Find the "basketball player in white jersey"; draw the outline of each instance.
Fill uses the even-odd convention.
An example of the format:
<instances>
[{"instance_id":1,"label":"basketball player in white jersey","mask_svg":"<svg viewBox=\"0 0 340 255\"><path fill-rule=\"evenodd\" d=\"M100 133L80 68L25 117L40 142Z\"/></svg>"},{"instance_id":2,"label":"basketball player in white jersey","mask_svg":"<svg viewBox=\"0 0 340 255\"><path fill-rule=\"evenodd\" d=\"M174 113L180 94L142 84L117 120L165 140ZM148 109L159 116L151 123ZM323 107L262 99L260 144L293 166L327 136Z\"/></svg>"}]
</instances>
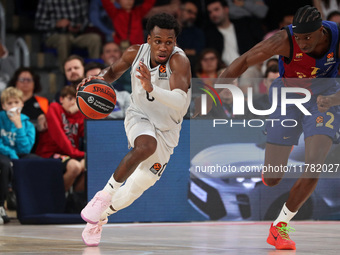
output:
<instances>
[{"instance_id":1,"label":"basketball player in white jersey","mask_svg":"<svg viewBox=\"0 0 340 255\"><path fill-rule=\"evenodd\" d=\"M125 121L125 127L129 145L132 149L122 160L103 190L99 191L81 212L81 216L87 223L82 235L83 240L87 246L97 246L100 242L102 227L107 221L108 216L128 206L139 197L159 179L165 168L175 147L178 143L182 120L187 111L191 96L191 75L190 64L184 52L176 46L176 38L180 30L176 19L171 15L163 13L153 16L148 20L146 28L148 32L147 43L142 45L133 45L126 50L119 61L109 67L108 71L101 78L110 83L117 79L131 66L131 83L132 87L131 104L127 111ZM79 86L92 79L86 78Z\"/></svg>"}]
</instances>

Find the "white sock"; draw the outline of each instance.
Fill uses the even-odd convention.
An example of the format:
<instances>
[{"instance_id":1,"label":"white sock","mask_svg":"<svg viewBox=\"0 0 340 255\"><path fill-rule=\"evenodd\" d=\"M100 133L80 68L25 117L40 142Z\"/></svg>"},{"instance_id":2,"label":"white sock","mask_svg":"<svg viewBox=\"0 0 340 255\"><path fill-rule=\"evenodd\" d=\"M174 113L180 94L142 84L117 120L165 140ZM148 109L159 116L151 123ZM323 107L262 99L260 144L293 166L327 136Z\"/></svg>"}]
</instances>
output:
<instances>
[{"instance_id":1,"label":"white sock","mask_svg":"<svg viewBox=\"0 0 340 255\"><path fill-rule=\"evenodd\" d=\"M116 210L112 210L113 206L112 208L112 205L110 206L103 212L101 216L101 220L103 221L108 217L113 214L117 212Z\"/></svg>"},{"instance_id":2,"label":"white sock","mask_svg":"<svg viewBox=\"0 0 340 255\"><path fill-rule=\"evenodd\" d=\"M273 222L273 226L275 226L280 222L284 222L288 224L289 222L295 215L298 211L295 212L291 212L286 206L286 202L283 206L283 207L277 219Z\"/></svg>"},{"instance_id":3,"label":"white sock","mask_svg":"<svg viewBox=\"0 0 340 255\"><path fill-rule=\"evenodd\" d=\"M122 183L118 182L114 179L113 174L107 183L103 190L110 194L112 197L113 195L123 183L122 181Z\"/></svg>"}]
</instances>

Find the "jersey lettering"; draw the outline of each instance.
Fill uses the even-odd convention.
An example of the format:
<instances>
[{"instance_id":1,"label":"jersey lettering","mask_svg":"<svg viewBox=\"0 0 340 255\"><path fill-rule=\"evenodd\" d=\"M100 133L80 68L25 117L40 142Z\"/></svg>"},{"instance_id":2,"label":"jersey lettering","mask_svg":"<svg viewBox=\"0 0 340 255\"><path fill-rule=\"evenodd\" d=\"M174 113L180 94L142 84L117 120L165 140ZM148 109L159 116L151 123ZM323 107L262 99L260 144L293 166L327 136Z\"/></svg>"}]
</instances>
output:
<instances>
[{"instance_id":1,"label":"jersey lettering","mask_svg":"<svg viewBox=\"0 0 340 255\"><path fill-rule=\"evenodd\" d=\"M150 98L150 94L146 91L146 96L147 100L151 102L155 100L155 98L151 96Z\"/></svg>"}]
</instances>

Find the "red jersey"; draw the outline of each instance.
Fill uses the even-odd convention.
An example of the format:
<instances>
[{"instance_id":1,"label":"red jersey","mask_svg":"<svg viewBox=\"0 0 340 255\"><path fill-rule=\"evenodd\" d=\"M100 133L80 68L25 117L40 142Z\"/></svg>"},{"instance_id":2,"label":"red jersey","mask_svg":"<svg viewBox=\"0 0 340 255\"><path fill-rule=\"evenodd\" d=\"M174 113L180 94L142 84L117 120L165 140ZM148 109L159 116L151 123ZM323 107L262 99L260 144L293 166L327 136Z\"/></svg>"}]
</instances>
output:
<instances>
[{"instance_id":1,"label":"red jersey","mask_svg":"<svg viewBox=\"0 0 340 255\"><path fill-rule=\"evenodd\" d=\"M339 30L336 23L327 21L322 21L322 24L328 32L330 36L330 43L327 50L321 58L315 58L306 53L302 52L297 43L293 34L292 25L289 25L286 29L289 37L290 47L290 57L286 58L280 55L279 64L280 77L284 78L284 85L288 87L302 87L308 89L313 94L320 94L332 87L336 86L336 82L335 79L330 79L336 77L338 72L338 68L340 61L338 50L339 44Z\"/></svg>"},{"instance_id":2,"label":"red jersey","mask_svg":"<svg viewBox=\"0 0 340 255\"><path fill-rule=\"evenodd\" d=\"M55 154L69 155L72 158L84 158L84 151L79 151L79 139L84 137L84 122L85 116L79 111L74 114L67 113L59 103L54 102L50 104L48 112L46 116L48 127L47 131L40 133L38 145L35 153L40 156L45 158L49 158Z\"/></svg>"},{"instance_id":3,"label":"red jersey","mask_svg":"<svg viewBox=\"0 0 340 255\"><path fill-rule=\"evenodd\" d=\"M103 5L103 6L111 19L115 32L114 38L114 42L118 44L123 40L129 40L131 45L136 44L144 44L144 33L143 28L142 21L144 17L149 11L153 6L156 0L144 0L143 4L139 6L135 7L129 12L125 11L126 10L116 8L114 4L109 0L101 0Z\"/></svg>"}]
</instances>

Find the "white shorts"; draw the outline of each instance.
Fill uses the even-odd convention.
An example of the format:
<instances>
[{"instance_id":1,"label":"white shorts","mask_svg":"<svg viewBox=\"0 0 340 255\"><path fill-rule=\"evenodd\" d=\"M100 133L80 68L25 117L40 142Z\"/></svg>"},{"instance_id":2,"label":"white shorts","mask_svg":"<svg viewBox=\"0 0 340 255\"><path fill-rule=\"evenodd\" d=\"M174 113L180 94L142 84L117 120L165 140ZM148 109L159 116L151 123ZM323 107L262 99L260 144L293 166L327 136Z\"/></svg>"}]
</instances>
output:
<instances>
[{"instance_id":1,"label":"white shorts","mask_svg":"<svg viewBox=\"0 0 340 255\"><path fill-rule=\"evenodd\" d=\"M124 125L129 145L129 148L134 147L134 142L137 137L143 135L148 135L154 137L157 141L157 147L155 153L151 155L148 159L140 163L136 170L137 171L147 171L153 173L154 177L157 181L160 178L167 165L174 148L178 144L179 136L179 132L174 131L170 131L163 132L155 128L155 127L144 114L134 111L129 108L126 113Z\"/></svg>"}]
</instances>

